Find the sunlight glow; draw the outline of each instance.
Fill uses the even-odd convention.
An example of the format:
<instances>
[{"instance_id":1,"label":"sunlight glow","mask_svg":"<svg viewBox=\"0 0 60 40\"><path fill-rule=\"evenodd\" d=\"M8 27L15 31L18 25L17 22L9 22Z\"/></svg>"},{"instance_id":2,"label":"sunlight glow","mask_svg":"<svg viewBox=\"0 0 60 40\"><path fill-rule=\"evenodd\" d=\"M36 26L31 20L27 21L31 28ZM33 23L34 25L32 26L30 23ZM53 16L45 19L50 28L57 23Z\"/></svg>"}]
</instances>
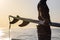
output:
<instances>
[{"instance_id":1,"label":"sunlight glow","mask_svg":"<svg viewBox=\"0 0 60 40\"><path fill-rule=\"evenodd\" d=\"M0 38L0 40L10 40L12 39L6 38Z\"/></svg>"},{"instance_id":2,"label":"sunlight glow","mask_svg":"<svg viewBox=\"0 0 60 40\"><path fill-rule=\"evenodd\" d=\"M4 0L0 0L0 4L3 4L4 2Z\"/></svg>"},{"instance_id":3,"label":"sunlight glow","mask_svg":"<svg viewBox=\"0 0 60 40\"><path fill-rule=\"evenodd\" d=\"M6 38L3 40L12 40L10 38Z\"/></svg>"},{"instance_id":4,"label":"sunlight glow","mask_svg":"<svg viewBox=\"0 0 60 40\"><path fill-rule=\"evenodd\" d=\"M3 30L0 30L0 40L11 40L11 38L7 37L3 37L5 34Z\"/></svg>"},{"instance_id":5,"label":"sunlight glow","mask_svg":"<svg viewBox=\"0 0 60 40\"><path fill-rule=\"evenodd\" d=\"M4 35L3 31L1 29L0 32L0 37Z\"/></svg>"},{"instance_id":6,"label":"sunlight glow","mask_svg":"<svg viewBox=\"0 0 60 40\"><path fill-rule=\"evenodd\" d=\"M6 4L6 0L0 0L0 9L4 7Z\"/></svg>"}]
</instances>

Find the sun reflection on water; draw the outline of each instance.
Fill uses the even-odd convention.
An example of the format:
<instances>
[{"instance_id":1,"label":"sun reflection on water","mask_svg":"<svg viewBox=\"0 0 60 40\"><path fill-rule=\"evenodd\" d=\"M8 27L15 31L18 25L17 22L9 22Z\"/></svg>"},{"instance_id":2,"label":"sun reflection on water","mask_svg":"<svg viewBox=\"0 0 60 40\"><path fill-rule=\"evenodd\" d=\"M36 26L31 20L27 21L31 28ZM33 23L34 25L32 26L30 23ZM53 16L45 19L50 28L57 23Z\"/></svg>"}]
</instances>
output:
<instances>
[{"instance_id":1,"label":"sun reflection on water","mask_svg":"<svg viewBox=\"0 0 60 40\"><path fill-rule=\"evenodd\" d=\"M12 40L9 38L1 38L0 40Z\"/></svg>"},{"instance_id":2,"label":"sun reflection on water","mask_svg":"<svg viewBox=\"0 0 60 40\"><path fill-rule=\"evenodd\" d=\"M4 35L3 31L1 29L0 32L0 37Z\"/></svg>"},{"instance_id":3,"label":"sun reflection on water","mask_svg":"<svg viewBox=\"0 0 60 40\"><path fill-rule=\"evenodd\" d=\"M0 40L11 40L11 37L10 39L7 35L6 37L6 33L2 30L0 30Z\"/></svg>"}]
</instances>

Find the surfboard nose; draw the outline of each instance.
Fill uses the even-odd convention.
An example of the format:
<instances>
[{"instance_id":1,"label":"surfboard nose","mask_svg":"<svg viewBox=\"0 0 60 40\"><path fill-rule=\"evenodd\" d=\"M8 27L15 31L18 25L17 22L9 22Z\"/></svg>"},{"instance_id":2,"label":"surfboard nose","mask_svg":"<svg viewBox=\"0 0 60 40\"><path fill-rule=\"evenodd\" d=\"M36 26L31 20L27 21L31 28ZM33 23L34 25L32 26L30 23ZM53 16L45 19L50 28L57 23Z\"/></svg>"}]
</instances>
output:
<instances>
[{"instance_id":1,"label":"surfboard nose","mask_svg":"<svg viewBox=\"0 0 60 40\"><path fill-rule=\"evenodd\" d=\"M12 19L14 20L9 22L11 23L9 24L13 24L19 21L19 19L16 19L20 17L17 15L17 17ZM10 14L9 19L11 16Z\"/></svg>"}]
</instances>

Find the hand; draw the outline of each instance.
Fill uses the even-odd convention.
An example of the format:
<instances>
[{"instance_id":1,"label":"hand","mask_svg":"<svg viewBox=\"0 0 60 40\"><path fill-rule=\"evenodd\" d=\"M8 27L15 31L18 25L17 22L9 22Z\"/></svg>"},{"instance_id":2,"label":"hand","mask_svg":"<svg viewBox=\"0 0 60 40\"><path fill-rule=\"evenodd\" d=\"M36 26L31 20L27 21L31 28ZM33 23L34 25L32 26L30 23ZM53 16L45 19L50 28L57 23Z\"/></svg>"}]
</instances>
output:
<instances>
[{"instance_id":1,"label":"hand","mask_svg":"<svg viewBox=\"0 0 60 40\"><path fill-rule=\"evenodd\" d=\"M45 21L46 20L40 20L39 24L40 24L44 25Z\"/></svg>"},{"instance_id":2,"label":"hand","mask_svg":"<svg viewBox=\"0 0 60 40\"><path fill-rule=\"evenodd\" d=\"M49 24L51 22L47 19L46 18L44 24Z\"/></svg>"}]
</instances>

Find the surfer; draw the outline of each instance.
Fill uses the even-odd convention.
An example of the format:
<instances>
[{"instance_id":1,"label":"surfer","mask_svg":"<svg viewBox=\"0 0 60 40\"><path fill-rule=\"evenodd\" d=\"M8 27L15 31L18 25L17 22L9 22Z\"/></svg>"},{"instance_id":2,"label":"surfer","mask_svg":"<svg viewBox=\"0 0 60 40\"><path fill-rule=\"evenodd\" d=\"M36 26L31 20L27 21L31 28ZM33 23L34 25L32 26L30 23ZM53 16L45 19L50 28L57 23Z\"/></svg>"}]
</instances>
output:
<instances>
[{"instance_id":1,"label":"surfer","mask_svg":"<svg viewBox=\"0 0 60 40\"><path fill-rule=\"evenodd\" d=\"M37 27L38 36L38 40L51 40L51 31L49 23L50 22L49 9L46 3L47 0L40 0L40 2L39 2L37 7L38 9L38 19L41 20L45 20L44 25L39 24Z\"/></svg>"}]
</instances>

